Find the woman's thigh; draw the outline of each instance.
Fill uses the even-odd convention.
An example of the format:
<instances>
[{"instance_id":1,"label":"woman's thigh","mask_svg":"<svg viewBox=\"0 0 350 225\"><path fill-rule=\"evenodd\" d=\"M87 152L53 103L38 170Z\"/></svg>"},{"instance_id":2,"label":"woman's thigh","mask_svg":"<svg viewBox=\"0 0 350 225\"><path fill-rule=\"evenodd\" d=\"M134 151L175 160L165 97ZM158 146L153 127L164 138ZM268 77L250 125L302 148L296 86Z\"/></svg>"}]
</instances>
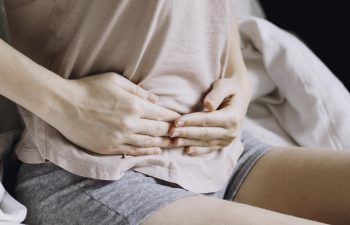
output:
<instances>
[{"instance_id":1,"label":"woman's thigh","mask_svg":"<svg viewBox=\"0 0 350 225\"><path fill-rule=\"evenodd\" d=\"M263 209L258 208L246 205L205 196L193 196L180 199L160 209L145 220L142 225L189 225L268 225L317 225L321 223L286 215Z\"/></svg>"},{"instance_id":2,"label":"woman's thigh","mask_svg":"<svg viewBox=\"0 0 350 225\"><path fill-rule=\"evenodd\" d=\"M190 224L213 225L228 224L232 225L241 224L319 224L256 208L211 197L190 193L180 188L166 185L153 178L131 171L127 173L118 181L100 181L76 176L52 164L45 164L41 165L22 165L18 176L16 188L16 197L29 208L26 223L34 225L39 224L83 224L134 225L139 224L146 218L145 224Z\"/></svg>"},{"instance_id":3,"label":"woman's thigh","mask_svg":"<svg viewBox=\"0 0 350 225\"><path fill-rule=\"evenodd\" d=\"M245 180L235 197L234 201L282 213L324 222L334 224L350 224L350 152L342 151L321 150L301 148L279 148L271 151L260 159Z\"/></svg>"}]
</instances>

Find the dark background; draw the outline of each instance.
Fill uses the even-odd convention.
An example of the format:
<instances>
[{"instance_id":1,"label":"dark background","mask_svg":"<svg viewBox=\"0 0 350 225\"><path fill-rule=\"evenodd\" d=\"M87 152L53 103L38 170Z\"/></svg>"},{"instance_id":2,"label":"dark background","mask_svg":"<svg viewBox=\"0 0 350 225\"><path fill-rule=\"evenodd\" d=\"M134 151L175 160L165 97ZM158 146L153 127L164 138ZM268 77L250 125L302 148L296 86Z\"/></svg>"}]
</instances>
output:
<instances>
[{"instance_id":1,"label":"dark background","mask_svg":"<svg viewBox=\"0 0 350 225\"><path fill-rule=\"evenodd\" d=\"M350 6L349 8L350 0L259 0L269 20L280 27L290 31L294 33L301 38L347 87L350 91Z\"/></svg>"}]
</instances>

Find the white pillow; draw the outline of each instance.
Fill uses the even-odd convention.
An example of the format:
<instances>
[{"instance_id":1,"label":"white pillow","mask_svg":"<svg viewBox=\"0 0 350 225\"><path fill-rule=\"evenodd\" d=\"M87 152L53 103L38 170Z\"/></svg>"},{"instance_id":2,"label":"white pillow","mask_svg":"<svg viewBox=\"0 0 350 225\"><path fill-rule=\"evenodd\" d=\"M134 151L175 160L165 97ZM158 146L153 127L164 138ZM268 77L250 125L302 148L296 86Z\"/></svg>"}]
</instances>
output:
<instances>
[{"instance_id":1,"label":"white pillow","mask_svg":"<svg viewBox=\"0 0 350 225\"><path fill-rule=\"evenodd\" d=\"M251 17L240 21L240 29L242 37L243 51L246 60L251 58L253 52L260 53L260 57L256 57L252 59L260 59L263 65L261 72L257 71L255 78L260 82L262 76L267 76L276 88L272 93L260 97L260 103L266 105L283 129L298 145L310 147L336 149L350 149L350 94L344 86L336 77L306 45L294 36L263 19ZM264 83L258 82L254 82L256 89L261 89L268 79L263 79ZM259 93L263 94L267 92L266 90L271 89L271 84L262 91L254 91L255 95Z\"/></svg>"}]
</instances>

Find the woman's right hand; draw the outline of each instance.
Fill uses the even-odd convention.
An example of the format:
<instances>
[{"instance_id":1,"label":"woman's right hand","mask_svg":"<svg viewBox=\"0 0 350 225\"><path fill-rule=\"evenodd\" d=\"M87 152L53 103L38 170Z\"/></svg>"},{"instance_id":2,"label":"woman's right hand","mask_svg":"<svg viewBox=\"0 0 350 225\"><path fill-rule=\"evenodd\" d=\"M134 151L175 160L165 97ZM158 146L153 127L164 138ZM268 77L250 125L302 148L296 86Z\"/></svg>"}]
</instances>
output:
<instances>
[{"instance_id":1,"label":"woman's right hand","mask_svg":"<svg viewBox=\"0 0 350 225\"><path fill-rule=\"evenodd\" d=\"M139 87L123 77L115 73L107 73L75 80L66 80L34 62L4 42L0 38L0 94L15 102L56 128L69 140L79 146L96 153L103 154L116 154L143 155L160 153L160 147L168 147L171 143L168 133L171 124L180 114L153 104L155 96Z\"/></svg>"},{"instance_id":2,"label":"woman's right hand","mask_svg":"<svg viewBox=\"0 0 350 225\"><path fill-rule=\"evenodd\" d=\"M114 73L106 73L74 80L66 80L69 99L64 100L56 115L51 116L51 124L63 134L68 139L79 146L96 153L101 154L124 154L137 156L142 155L161 154L161 147L167 147L171 146L171 140L168 134L170 128L173 121L180 116L178 113L154 104L158 96L156 96L133 83L122 76Z\"/></svg>"}]
</instances>

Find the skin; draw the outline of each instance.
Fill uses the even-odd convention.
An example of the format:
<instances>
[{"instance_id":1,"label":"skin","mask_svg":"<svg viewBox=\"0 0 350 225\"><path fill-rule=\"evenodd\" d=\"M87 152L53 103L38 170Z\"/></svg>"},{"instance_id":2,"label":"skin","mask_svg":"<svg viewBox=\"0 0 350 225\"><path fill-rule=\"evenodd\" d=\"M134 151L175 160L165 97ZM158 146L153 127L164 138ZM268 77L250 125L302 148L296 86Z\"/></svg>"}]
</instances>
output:
<instances>
[{"instance_id":1,"label":"skin","mask_svg":"<svg viewBox=\"0 0 350 225\"><path fill-rule=\"evenodd\" d=\"M305 148L276 148L261 159L251 172L241 187L234 201L287 214L331 224L340 225L350 224L350 192L349 188L350 184L350 155L349 151L343 151L325 150Z\"/></svg>"},{"instance_id":2,"label":"skin","mask_svg":"<svg viewBox=\"0 0 350 225\"><path fill-rule=\"evenodd\" d=\"M211 90L204 98L203 104L207 110L206 112L196 112L179 117L174 123L174 126L169 133L171 137L175 137L174 143L181 146L186 146L186 153L193 156L204 154L222 149L231 143L238 135L247 111L251 95L251 91L246 68L240 47L240 38L238 30L238 26L235 18L232 18L232 28L231 33L227 67L223 77L214 83Z\"/></svg>"},{"instance_id":3,"label":"skin","mask_svg":"<svg viewBox=\"0 0 350 225\"><path fill-rule=\"evenodd\" d=\"M144 221L142 225L179 224L228 224L232 225L251 224L267 225L276 224L291 225L310 224L324 224L345 225L350 224L350 193L349 189L350 183L350 152L341 151L299 148L275 148L260 159L243 183L232 202L206 197L194 197L181 199L170 204L154 213Z\"/></svg>"},{"instance_id":4,"label":"skin","mask_svg":"<svg viewBox=\"0 0 350 225\"><path fill-rule=\"evenodd\" d=\"M57 129L72 142L98 154L123 154L136 155L159 154L162 147L173 146L185 146L187 154L198 155L218 150L227 145L234 139L239 131L249 103L250 91L245 68L239 46L237 25L234 21L230 51L230 59L225 76L214 83L212 89L202 102L208 111L182 115L156 105L157 97L114 73L99 74L78 80L65 80L35 63L0 40L0 93L20 105L32 112ZM311 224L320 224L300 217L335 224L349 224L348 212L349 206L348 175L350 158L348 153L341 154L328 151L321 154L317 151L289 149L285 150L278 149L265 155L256 165L243 184L234 202L225 201L204 196L180 199L159 210L145 220L143 224ZM132 125L136 120L140 126L136 127Z\"/></svg>"},{"instance_id":5,"label":"skin","mask_svg":"<svg viewBox=\"0 0 350 225\"><path fill-rule=\"evenodd\" d=\"M170 128L170 123L179 117L178 113L156 105L157 96L144 90L116 73L99 74L78 80L66 80L37 64L0 40L0 93L33 113L57 129L68 139L74 143L86 149L99 154L117 154L140 155L159 154L162 147L170 146L171 142L168 132ZM136 120L138 127L133 126Z\"/></svg>"},{"instance_id":6,"label":"skin","mask_svg":"<svg viewBox=\"0 0 350 225\"><path fill-rule=\"evenodd\" d=\"M209 197L201 196L199 197L189 197L178 200L162 208L147 218L145 220L141 225L189 225L187 224L196 225L258 225L320 225L324 223L321 223L290 216L275 212L239 203L231 202Z\"/></svg>"}]
</instances>

